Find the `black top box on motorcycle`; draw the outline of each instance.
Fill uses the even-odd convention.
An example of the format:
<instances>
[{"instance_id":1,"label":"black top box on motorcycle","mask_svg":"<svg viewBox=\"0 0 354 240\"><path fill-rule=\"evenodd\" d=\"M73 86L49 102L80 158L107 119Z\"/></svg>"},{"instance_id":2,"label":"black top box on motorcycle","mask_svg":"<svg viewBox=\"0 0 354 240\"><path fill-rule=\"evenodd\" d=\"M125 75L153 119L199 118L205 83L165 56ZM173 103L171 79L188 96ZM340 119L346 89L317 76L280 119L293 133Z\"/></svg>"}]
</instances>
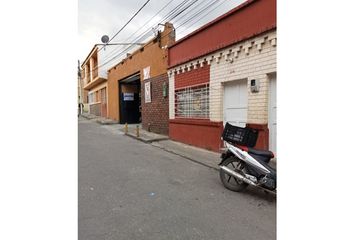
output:
<instances>
[{"instance_id":1,"label":"black top box on motorcycle","mask_svg":"<svg viewBox=\"0 0 354 240\"><path fill-rule=\"evenodd\" d=\"M258 136L258 130L246 127L244 128L232 125L227 122L225 126L223 131L222 138L225 141L244 146L250 147L254 147L256 144Z\"/></svg>"}]
</instances>

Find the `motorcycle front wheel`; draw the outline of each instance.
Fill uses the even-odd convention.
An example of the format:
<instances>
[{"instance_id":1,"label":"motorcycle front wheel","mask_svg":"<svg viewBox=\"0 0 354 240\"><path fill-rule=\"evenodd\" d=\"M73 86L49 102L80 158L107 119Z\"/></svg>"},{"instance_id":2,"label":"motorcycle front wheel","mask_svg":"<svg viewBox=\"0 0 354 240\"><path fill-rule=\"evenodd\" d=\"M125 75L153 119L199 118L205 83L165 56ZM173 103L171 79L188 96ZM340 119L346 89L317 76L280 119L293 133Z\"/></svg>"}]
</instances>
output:
<instances>
[{"instance_id":1,"label":"motorcycle front wheel","mask_svg":"<svg viewBox=\"0 0 354 240\"><path fill-rule=\"evenodd\" d=\"M224 187L232 191L239 192L245 189L248 185L248 184L243 182L243 181L236 178L228 174L224 171L220 169L219 173L222 184L223 183ZM221 166L225 166L232 170L233 170L243 175L246 173L246 170L244 162L239 159L235 157L230 157L224 161L221 165Z\"/></svg>"}]
</instances>

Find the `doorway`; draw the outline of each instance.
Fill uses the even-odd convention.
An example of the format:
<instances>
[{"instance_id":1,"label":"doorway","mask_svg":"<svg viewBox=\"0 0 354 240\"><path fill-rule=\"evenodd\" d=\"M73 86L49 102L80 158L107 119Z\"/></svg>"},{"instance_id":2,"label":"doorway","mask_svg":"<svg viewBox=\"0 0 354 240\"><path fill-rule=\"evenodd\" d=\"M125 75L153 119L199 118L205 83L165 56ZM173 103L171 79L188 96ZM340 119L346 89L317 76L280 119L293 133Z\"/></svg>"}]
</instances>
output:
<instances>
[{"instance_id":1,"label":"doorway","mask_svg":"<svg viewBox=\"0 0 354 240\"><path fill-rule=\"evenodd\" d=\"M141 91L140 72L119 81L119 97L120 101L119 105L120 119L121 124L129 123L127 124L140 123L141 121Z\"/></svg>"},{"instance_id":2,"label":"doorway","mask_svg":"<svg viewBox=\"0 0 354 240\"><path fill-rule=\"evenodd\" d=\"M223 118L224 126L228 122L232 124L241 127L245 127L247 122L247 112L248 100L247 83L247 79L243 79L225 83L224 86L224 111Z\"/></svg>"}]
</instances>

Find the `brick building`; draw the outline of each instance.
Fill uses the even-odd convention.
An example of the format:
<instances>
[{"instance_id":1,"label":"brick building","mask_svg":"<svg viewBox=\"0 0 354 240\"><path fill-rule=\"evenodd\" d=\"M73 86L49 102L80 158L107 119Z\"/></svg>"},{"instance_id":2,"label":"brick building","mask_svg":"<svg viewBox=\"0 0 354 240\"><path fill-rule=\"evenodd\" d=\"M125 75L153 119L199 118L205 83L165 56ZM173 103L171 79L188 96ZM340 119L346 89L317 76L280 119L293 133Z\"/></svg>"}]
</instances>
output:
<instances>
[{"instance_id":1,"label":"brick building","mask_svg":"<svg viewBox=\"0 0 354 240\"><path fill-rule=\"evenodd\" d=\"M217 151L223 146L220 137L223 129L223 125L227 122L241 126L247 125L259 129L260 133L256 147L262 149L270 149L276 152L276 0L249 0L183 38L169 47L169 135L171 139Z\"/></svg>"},{"instance_id":2,"label":"brick building","mask_svg":"<svg viewBox=\"0 0 354 240\"><path fill-rule=\"evenodd\" d=\"M175 32L172 24L166 23L162 32L159 31L155 37L131 54L128 54L126 58L108 70L108 117L112 119L117 120L121 123L142 123L143 128L150 131L162 134L168 134L168 86L167 63L167 47L175 42Z\"/></svg>"}]
</instances>

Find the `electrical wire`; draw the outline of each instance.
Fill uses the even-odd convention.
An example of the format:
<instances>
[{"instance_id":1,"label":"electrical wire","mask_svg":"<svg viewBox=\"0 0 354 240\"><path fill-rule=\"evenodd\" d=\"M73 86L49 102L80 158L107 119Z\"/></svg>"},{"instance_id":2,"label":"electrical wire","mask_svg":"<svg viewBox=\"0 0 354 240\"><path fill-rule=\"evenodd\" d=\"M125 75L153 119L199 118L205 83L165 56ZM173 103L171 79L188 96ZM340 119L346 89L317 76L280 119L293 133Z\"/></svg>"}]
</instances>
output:
<instances>
[{"instance_id":1,"label":"electrical wire","mask_svg":"<svg viewBox=\"0 0 354 240\"><path fill-rule=\"evenodd\" d=\"M170 1L165 5L152 17L143 25L147 25L149 23L160 13L169 5L175 0L172 0ZM126 39L123 41L126 42L130 39L138 32L140 31L142 26L139 26L137 30ZM111 51L107 54L106 59L112 56L112 54L110 53L112 53L118 49L119 47L117 47ZM122 47L120 48L121 50L122 48Z\"/></svg>"},{"instance_id":2,"label":"electrical wire","mask_svg":"<svg viewBox=\"0 0 354 240\"><path fill-rule=\"evenodd\" d=\"M189 27L185 26L185 29L178 33L181 34L185 32L185 31L190 30L191 27L196 23L203 19L207 16L209 16L209 13L213 12L216 9L229 0L225 0L219 3L219 4L209 11L204 14L199 18L194 20L194 21L191 22L193 23L187 26Z\"/></svg>"},{"instance_id":3,"label":"electrical wire","mask_svg":"<svg viewBox=\"0 0 354 240\"><path fill-rule=\"evenodd\" d=\"M158 25L158 23L167 21L167 22L172 20L178 13L177 11L181 9L186 3L190 1L191 0L185 0L179 4L173 9L165 16L158 22L157 22L151 26L150 27L157 25ZM142 33L140 34L143 36L138 36L138 40L137 38L133 41L141 41L141 42L151 35L150 34L151 29L149 28ZM117 48L111 52L115 51L114 52L114 54L117 54L117 53L120 54L120 50L121 50L125 47L120 47L122 48ZM122 51L125 52L132 49L135 46L131 46L127 48ZM112 56L113 54L109 54L103 61L104 63L101 66L107 62L104 62L104 61ZM126 40L126 41L131 39L136 32L133 34L127 39ZM184 10L189 7L187 6L182 10ZM115 56L113 60L117 58ZM156 13L155 17L157 15ZM175 14L174 16L172 15Z\"/></svg>"},{"instance_id":4,"label":"electrical wire","mask_svg":"<svg viewBox=\"0 0 354 240\"><path fill-rule=\"evenodd\" d=\"M182 9L181 8L190 0L184 0L183 2L176 7L165 16L161 22L165 21L166 20L170 21L179 16L189 8L195 3L199 0L194 0L194 1L190 3ZM201 9L192 16L176 27L176 29L181 27L196 17L194 16L198 16L206 10L215 5L219 0L217 0L208 4L208 5ZM126 51L131 49L131 48L135 46L130 46L125 49L107 61L100 65L95 67L96 68L89 72L89 73L95 71L95 69L96 69L105 65L117 58L123 55ZM149 29L144 32L145 34L141 36L133 42L140 42L140 40L150 35L150 31ZM227 1L225 0L211 10L209 11L200 18L198 20L202 19L203 18L218 7L225 2ZM169 4L173 1L171 1L160 10L161 11ZM144 46L144 48L150 47L148 46L151 42ZM131 35L128 39L130 39L137 31L135 33ZM190 12L194 9L196 9L196 5L194 8L189 11ZM153 19L158 13L157 13L149 21ZM161 36L161 38L167 35L168 34ZM192 26L193 24L197 21L193 21ZM181 10L178 12L176 11ZM198 5L199 6L202 4Z\"/></svg>"},{"instance_id":5,"label":"electrical wire","mask_svg":"<svg viewBox=\"0 0 354 240\"><path fill-rule=\"evenodd\" d=\"M170 21L171 21L185 11L189 8L194 4L200 0L194 0L186 6L181 10L167 20ZM99 66L97 67L101 67L107 64L115 59L116 59L121 56L128 50L132 48L134 46L130 46L128 47L117 55L113 57L107 61L103 63ZM141 40L141 38L140 38L135 42L140 42ZM146 46L145 44L144 48ZM186 2L185 0L184 2Z\"/></svg>"},{"instance_id":6,"label":"electrical wire","mask_svg":"<svg viewBox=\"0 0 354 240\"><path fill-rule=\"evenodd\" d=\"M125 27L129 24L142 9L152 0L147 0L140 8L128 21L113 37L107 42L107 44L111 42ZM99 51L105 46L102 46L101 49L97 50Z\"/></svg>"},{"instance_id":7,"label":"electrical wire","mask_svg":"<svg viewBox=\"0 0 354 240\"><path fill-rule=\"evenodd\" d=\"M177 11L185 4L191 0L185 0L179 4L169 12L165 15L161 21L163 22L164 21L173 14ZM148 29L144 31L141 35L145 37L143 37L139 37L139 39L135 38L134 42L145 40L150 34L151 29L149 27ZM104 62L105 60L109 58L113 55L116 54L125 47L121 47L119 48L117 47L111 51L102 61ZM156 14L147 22L149 22L162 11L170 4L173 0L168 3ZM140 29L138 29L138 30L125 40L123 41L127 41L131 39L136 33L140 31ZM154 26L158 24L158 22L156 22L156 23L150 26L150 27ZM99 66L97 67L103 66L103 64ZM129 49L132 47L133 47L132 45ZM127 50L122 50L125 51Z\"/></svg>"}]
</instances>

